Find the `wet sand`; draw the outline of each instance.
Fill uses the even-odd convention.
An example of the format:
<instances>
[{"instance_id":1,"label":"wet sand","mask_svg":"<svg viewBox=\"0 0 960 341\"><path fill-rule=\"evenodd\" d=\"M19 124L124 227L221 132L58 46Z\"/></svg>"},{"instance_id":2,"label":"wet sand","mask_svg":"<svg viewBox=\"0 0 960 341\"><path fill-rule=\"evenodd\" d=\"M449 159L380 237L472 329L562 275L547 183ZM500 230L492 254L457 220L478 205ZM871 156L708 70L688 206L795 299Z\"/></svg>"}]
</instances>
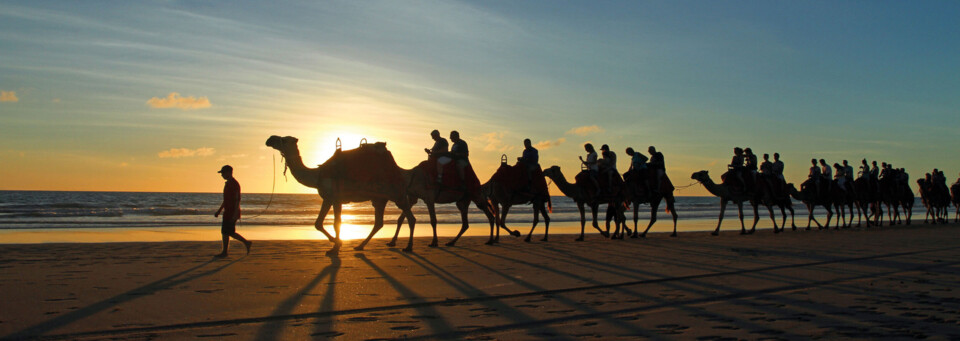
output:
<instances>
[{"instance_id":1,"label":"wet sand","mask_svg":"<svg viewBox=\"0 0 960 341\"><path fill-rule=\"evenodd\" d=\"M0 338L110 339L215 339L234 340L327 338L350 339L410 338L415 339L661 339L960 338L960 224L902 226L865 229L792 231L777 235L768 229L746 237L731 229L717 237L701 232L682 233L677 239L660 232L645 239L606 240L595 234L578 243L569 235L552 235L550 241L527 243L505 235L498 246L483 245L484 237L466 237L455 247L427 248L427 239L419 239L413 254L384 246L385 240L374 240L362 253L350 249L359 241L349 241L337 258L324 255L330 244L312 240L256 241L252 254L244 256L241 244L233 242L232 255L224 260L209 257L219 251L218 242L181 242L0 245Z\"/></svg>"}]
</instances>

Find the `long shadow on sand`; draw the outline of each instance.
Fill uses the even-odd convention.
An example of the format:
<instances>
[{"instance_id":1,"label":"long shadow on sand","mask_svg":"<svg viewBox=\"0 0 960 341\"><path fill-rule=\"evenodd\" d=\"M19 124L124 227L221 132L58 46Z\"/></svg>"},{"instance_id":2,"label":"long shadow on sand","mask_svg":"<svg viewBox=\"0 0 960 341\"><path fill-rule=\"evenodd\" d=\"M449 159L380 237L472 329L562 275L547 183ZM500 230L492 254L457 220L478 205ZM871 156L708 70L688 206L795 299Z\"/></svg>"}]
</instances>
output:
<instances>
[{"instance_id":1,"label":"long shadow on sand","mask_svg":"<svg viewBox=\"0 0 960 341\"><path fill-rule=\"evenodd\" d=\"M300 290L279 304L269 316L278 316L291 314L294 310L309 293L320 284L322 280L328 277L330 278L329 283L334 283L341 264L341 259L335 255L331 257L331 264L326 267L313 279L309 282ZM255 340L269 340L282 339L280 334L285 324L284 320L274 320L264 324L258 331ZM333 311L335 296L335 285L331 284L325 291L325 295L320 308L320 312L328 312Z\"/></svg>"},{"instance_id":2,"label":"long shadow on sand","mask_svg":"<svg viewBox=\"0 0 960 341\"><path fill-rule=\"evenodd\" d=\"M187 275L216 262L216 260L210 260L188 269L110 298L105 299L87 306L44 322L28 327L4 337L12 339L35 338L56 329L86 318L120 304L166 289L216 273L243 259L242 257L208 270L199 273Z\"/></svg>"}]
</instances>

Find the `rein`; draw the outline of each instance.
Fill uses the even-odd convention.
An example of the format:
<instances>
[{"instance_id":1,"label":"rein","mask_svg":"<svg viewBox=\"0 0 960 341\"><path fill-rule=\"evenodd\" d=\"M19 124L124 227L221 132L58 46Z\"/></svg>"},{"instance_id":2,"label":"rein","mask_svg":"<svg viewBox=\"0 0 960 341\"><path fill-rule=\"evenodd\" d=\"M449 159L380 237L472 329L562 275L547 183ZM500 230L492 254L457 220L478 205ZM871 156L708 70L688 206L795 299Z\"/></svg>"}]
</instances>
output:
<instances>
[{"instance_id":1,"label":"rein","mask_svg":"<svg viewBox=\"0 0 960 341\"><path fill-rule=\"evenodd\" d=\"M674 189L678 191L686 189L695 185L699 184L703 185L698 181L695 181L687 185L678 187L674 187L676 188Z\"/></svg>"}]
</instances>

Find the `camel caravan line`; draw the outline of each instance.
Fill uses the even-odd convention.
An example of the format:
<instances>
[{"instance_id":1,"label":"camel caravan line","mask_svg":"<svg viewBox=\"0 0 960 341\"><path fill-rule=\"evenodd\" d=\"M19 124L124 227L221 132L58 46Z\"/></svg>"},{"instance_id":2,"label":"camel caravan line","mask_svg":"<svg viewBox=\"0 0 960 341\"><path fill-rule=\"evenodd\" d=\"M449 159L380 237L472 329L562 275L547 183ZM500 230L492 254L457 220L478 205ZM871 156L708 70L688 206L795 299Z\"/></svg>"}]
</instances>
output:
<instances>
[{"instance_id":1,"label":"camel caravan line","mask_svg":"<svg viewBox=\"0 0 960 341\"><path fill-rule=\"evenodd\" d=\"M656 221L660 203L666 202L665 211L672 216L674 238L678 217L675 207L674 186L664 171L662 155L650 146L651 160L646 164L646 157L627 148L632 157L630 170L622 174L616 171L614 154L604 145L602 159L598 159L589 143L585 146L590 154L571 183L557 165L541 170L536 149L526 139L524 156L511 166L503 155L500 166L487 182L482 184L467 159L466 145L456 132L450 133L455 145L448 153L446 141L434 130L434 149L426 149L429 158L410 170L399 167L384 142L368 143L363 141L357 149L343 150L339 144L333 156L315 168L305 166L295 137L270 136L265 144L279 151L292 175L299 183L317 190L322 199L322 205L314 226L334 244L327 254L337 254L342 246L340 235L342 204L370 201L376 217L371 232L354 250L362 250L383 226L386 205L392 201L401 212L397 224L397 231L388 245L395 246L403 224L408 224L410 235L404 251L412 251L416 220L410 208L421 200L427 207L433 232L431 247L439 246L435 204L454 203L460 212L462 224L460 232L445 245L452 247L469 227L468 213L471 203L485 215L490 229L487 245L499 243L500 229L517 238L522 234L505 226L510 207L517 205L533 205L534 223L524 240L529 243L542 215L544 223L543 241L548 241L551 206L547 178L557 185L558 189L576 203L580 216L581 231L576 241L584 240L587 206L591 211L593 228L606 238L644 237ZM882 224L882 205L887 206L891 222L901 221L899 210L903 209L907 225L912 214L913 194L905 180L906 174L892 169L878 177L869 172L848 184L832 179L820 179L822 173L805 181L799 190L783 181L781 162L777 173L764 164L760 172L751 166L749 158L736 158L720 184L713 183L706 170L695 173L691 176L721 200L720 216L714 235L718 234L727 202L732 202L738 206L742 234L753 233L759 220L758 206L767 206L776 233L782 232L788 209L794 230L791 198L802 201L809 211L807 230L811 221L824 228L813 216L814 206L823 206L827 211L827 227L836 209L846 228L853 224L853 207L866 218L867 226ZM948 203L957 204L960 185L954 184L951 195L941 188L939 179L935 176L920 184L925 203L934 222L946 220ZM747 233L743 220L743 202L750 202L754 211L754 226ZM639 204L649 204L651 216L642 234L638 227ZM324 228L323 222L332 207L334 215L333 235ZM602 230L598 223L598 210L605 204L606 228ZM633 230L627 226L625 212L632 204ZM778 225L773 212L774 205L780 208L784 220ZM851 212L849 223L844 214L846 207ZM610 232L611 219L615 230Z\"/></svg>"}]
</instances>

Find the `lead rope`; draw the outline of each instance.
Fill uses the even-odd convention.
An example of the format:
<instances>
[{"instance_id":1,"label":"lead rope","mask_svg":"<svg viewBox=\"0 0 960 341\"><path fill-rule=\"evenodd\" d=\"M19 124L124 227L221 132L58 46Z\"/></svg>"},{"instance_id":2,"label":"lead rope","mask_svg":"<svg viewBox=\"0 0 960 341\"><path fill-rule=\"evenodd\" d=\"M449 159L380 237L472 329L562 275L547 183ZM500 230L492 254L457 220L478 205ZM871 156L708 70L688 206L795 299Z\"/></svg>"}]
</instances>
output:
<instances>
[{"instance_id":1,"label":"lead rope","mask_svg":"<svg viewBox=\"0 0 960 341\"><path fill-rule=\"evenodd\" d=\"M276 178L276 159L274 153L272 165L273 167L273 176L271 194L269 198L268 202L264 209L260 211L260 213L256 215L248 218L256 218L264 214L270 206L274 197L275 192ZM284 169L284 176L286 180L286 166ZM282 156L281 161L282 163L284 159Z\"/></svg>"},{"instance_id":2,"label":"lead rope","mask_svg":"<svg viewBox=\"0 0 960 341\"><path fill-rule=\"evenodd\" d=\"M701 183L698 181L696 181L684 186L676 187L675 188L676 191L680 191Z\"/></svg>"}]
</instances>

